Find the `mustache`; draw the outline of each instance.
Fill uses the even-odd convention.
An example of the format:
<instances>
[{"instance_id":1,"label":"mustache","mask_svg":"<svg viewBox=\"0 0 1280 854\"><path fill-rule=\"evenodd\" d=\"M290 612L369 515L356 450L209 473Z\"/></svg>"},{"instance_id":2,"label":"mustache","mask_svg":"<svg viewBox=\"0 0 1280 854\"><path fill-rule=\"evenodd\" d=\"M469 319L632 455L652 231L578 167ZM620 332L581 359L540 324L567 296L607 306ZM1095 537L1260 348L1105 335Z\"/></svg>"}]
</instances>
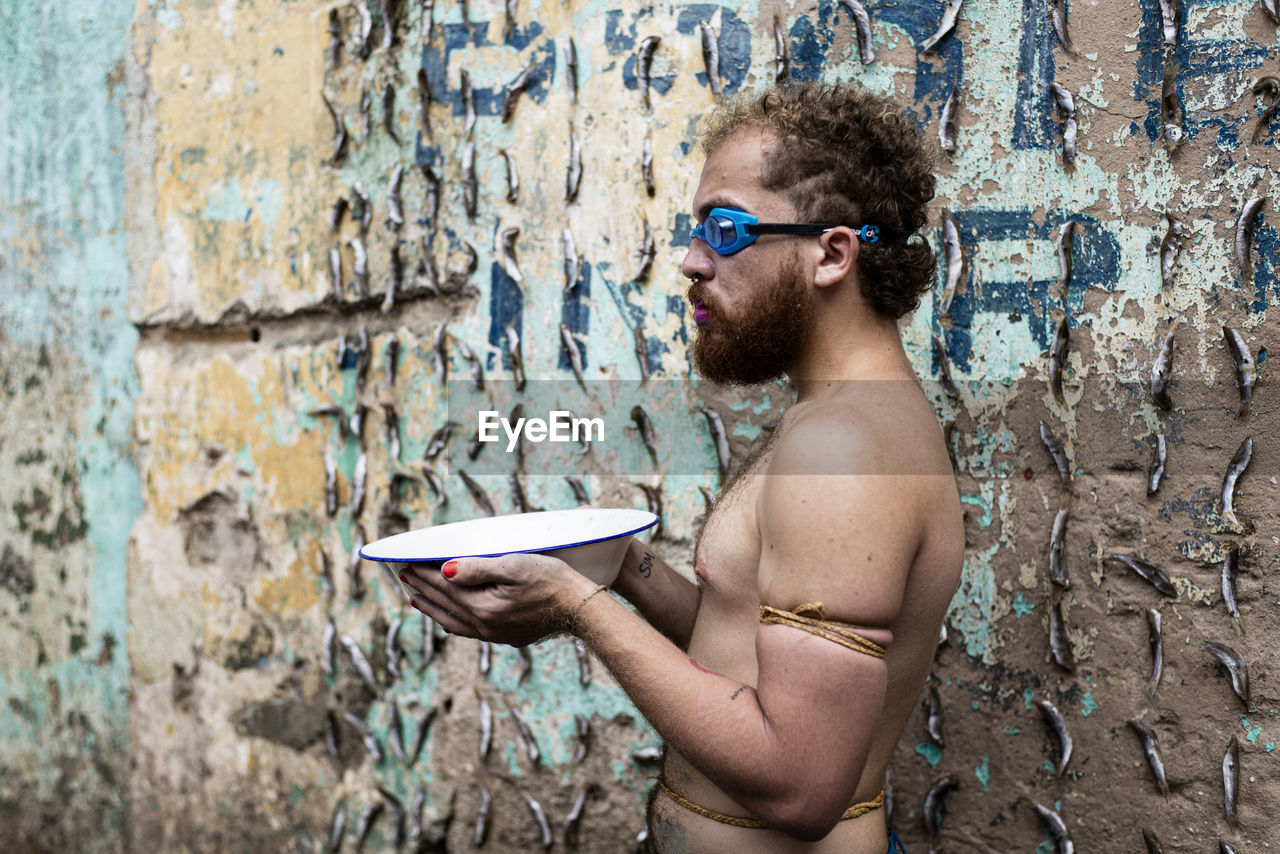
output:
<instances>
[{"instance_id":1,"label":"mustache","mask_svg":"<svg viewBox=\"0 0 1280 854\"><path fill-rule=\"evenodd\" d=\"M713 306L713 304L706 294L706 288L700 281L690 286L687 292L687 298L692 303L699 303L710 310Z\"/></svg>"}]
</instances>

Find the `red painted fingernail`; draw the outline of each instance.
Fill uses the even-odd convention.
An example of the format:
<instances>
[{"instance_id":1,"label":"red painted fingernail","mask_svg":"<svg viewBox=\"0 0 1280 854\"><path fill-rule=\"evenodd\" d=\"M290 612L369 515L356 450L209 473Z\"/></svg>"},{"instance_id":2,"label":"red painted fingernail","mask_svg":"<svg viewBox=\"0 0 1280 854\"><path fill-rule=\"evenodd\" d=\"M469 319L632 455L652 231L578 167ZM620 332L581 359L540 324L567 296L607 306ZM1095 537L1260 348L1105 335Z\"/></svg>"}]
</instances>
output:
<instances>
[{"instance_id":1,"label":"red painted fingernail","mask_svg":"<svg viewBox=\"0 0 1280 854\"><path fill-rule=\"evenodd\" d=\"M442 565L442 573L445 578L453 578L457 572L457 560L451 560Z\"/></svg>"},{"instance_id":2,"label":"red painted fingernail","mask_svg":"<svg viewBox=\"0 0 1280 854\"><path fill-rule=\"evenodd\" d=\"M407 575L403 572L398 575L399 580L403 583L407 583Z\"/></svg>"}]
</instances>

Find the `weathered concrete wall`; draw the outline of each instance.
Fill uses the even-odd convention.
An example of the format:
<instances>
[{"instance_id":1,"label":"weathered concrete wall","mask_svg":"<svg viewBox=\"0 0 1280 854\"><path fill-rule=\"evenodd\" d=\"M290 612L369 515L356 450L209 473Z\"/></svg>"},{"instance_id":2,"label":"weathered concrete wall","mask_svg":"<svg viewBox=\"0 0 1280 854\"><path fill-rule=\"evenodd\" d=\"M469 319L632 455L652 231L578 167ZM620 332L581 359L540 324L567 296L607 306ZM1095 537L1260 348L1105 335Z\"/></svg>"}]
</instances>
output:
<instances>
[{"instance_id":1,"label":"weathered concrete wall","mask_svg":"<svg viewBox=\"0 0 1280 854\"><path fill-rule=\"evenodd\" d=\"M0 300L0 623L0 850L121 851L126 837L130 767L126 589L128 530L142 508L131 452L133 407L138 387L132 361L138 334L126 315L128 284L125 226L123 79L121 71L132 9L125 3L35 4L6 1L0 5L0 50Z\"/></svg>"},{"instance_id":2,"label":"weathered concrete wall","mask_svg":"<svg viewBox=\"0 0 1280 854\"><path fill-rule=\"evenodd\" d=\"M1280 558L1276 507L1276 406L1267 378L1280 252L1272 201L1256 219L1247 280L1231 266L1235 222L1250 195L1275 196L1271 128L1250 140L1262 104L1249 90L1280 54L1275 28L1252 2L1184 2L1174 44L1162 45L1159 2L1075 4L1068 17L1076 54L1063 51L1043 3L965 4L955 32L921 53L944 12L940 4L868 2L875 61L862 64L849 14L842 4L515 4L403 4L386 47L384 10L373 4L367 55L360 48L361 4L208 2L41 10L6 3L0 105L7 127L0 211L0 335L5 379L0 454L0 605L9 621L0 636L0 847L151 851L318 850L341 803L348 846L367 807L422 795L425 838L469 851L482 784L491 794L489 850L535 846L539 832L520 794L536 797L556 828L586 789L581 850L630 849L652 767L629 754L658 740L598 665L583 686L573 644L555 639L532 649L529 674L512 650L493 649L487 675L478 643L436 636L425 661L423 626L376 565L348 569L359 539L479 514L458 470L469 469L501 513L513 511L512 460L493 447L466 458L475 412L456 402L471 373L466 347L482 360L496 410L557 400L604 407L622 440L574 465L595 503L646 507L643 485L661 489L666 557L688 565L716 455L698 408L710 402L727 420L736 460L790 400L784 385L732 396L690 378L680 262L698 167L692 128L714 99L700 53L699 20L715 26L726 93L773 81L777 12L796 79L852 80L898 98L933 136L952 85L959 83L958 151L943 157L939 202L956 216L969 270L948 306L942 289L903 326L904 338L950 435L970 524L965 576L935 668L947 739L939 748L913 720L893 768L894 818L911 850L924 849L923 796L945 774L958 780L939 834L946 850L1052 850L1025 797L1059 809L1079 847L1138 847L1145 826L1171 851L1205 851L1220 837L1249 852L1275 840L1273 567ZM1064 552L1072 587L1059 597L1075 665L1069 672L1050 658L1048 547L1056 509L1070 508ZM1241 331L1262 375L1251 411L1243 418L1221 326ZM529 448L521 484L533 506L573 507L570 486ZM1230 543L1242 547L1239 599L1246 633L1236 638L1218 586L1218 564ZM1255 456L1235 495L1241 528L1223 519L1217 495L1231 455L1248 434ZM1202 640L1233 644L1250 665L1252 700L1239 702ZM1240 830L1223 820L1221 757L1233 735L1241 748ZM365 685L343 650L328 673L321 643L329 620L369 656L377 685ZM1065 167L1050 83L1075 95L1080 154ZM1033 700L1060 707L1076 745L1063 776ZM1156 409L1146 385L1168 330L1175 336L1170 412ZM1169 61L1185 140L1171 153L1160 141L1161 85ZM1107 555L1138 553L1169 571L1179 595L1165 598ZM1157 792L1129 718L1154 726L1173 789ZM1071 328L1062 403L1048 389L1048 350L1061 317ZM1147 608L1163 615L1165 674L1148 692ZM1166 211L1188 229L1167 289L1159 272ZM1038 434L1041 420L1065 441L1075 482L1064 489ZM1149 445L1161 430L1169 439L1167 478L1153 498L1145 490ZM407 740L434 713L416 763L391 756L391 708ZM642 401L657 427L657 463L651 462L627 413ZM1077 221L1070 282L1061 283L1055 241L1064 222ZM450 418L465 422L440 460L425 460L429 439ZM940 387L931 335L943 338L958 397ZM637 77L637 50L656 35L647 107ZM514 395L508 328L518 336L529 387ZM480 702L494 711L494 749L477 756ZM532 63L527 87L504 122L502 89ZM528 720L543 756L533 763L519 744L513 711ZM365 850L392 850L394 824L384 811ZM577 398L562 323L583 361L586 394ZM388 757L371 760L347 714L370 727ZM564 231L581 257L581 278L565 288ZM577 198L566 199L573 137L582 149ZM645 221L657 239L651 274L640 278ZM356 204L330 225L335 201L369 195L368 225ZM577 765L576 716L591 721L591 749ZM393 678L385 640L396 626L404 660ZM326 510L326 456L337 472L335 510ZM326 97L349 133L339 157ZM643 183L645 139L653 151L653 194ZM577 51L576 102L570 99L566 56ZM503 233L513 227L516 266L503 262ZM444 344L452 381L440 381L436 341ZM642 387L637 335L654 374ZM448 503L435 497L427 473L440 474ZM504 151L520 176L511 201ZM399 216L387 193L400 166ZM469 129L463 71L477 111ZM476 170L473 213L464 163ZM354 282L363 253L369 282Z\"/></svg>"}]
</instances>

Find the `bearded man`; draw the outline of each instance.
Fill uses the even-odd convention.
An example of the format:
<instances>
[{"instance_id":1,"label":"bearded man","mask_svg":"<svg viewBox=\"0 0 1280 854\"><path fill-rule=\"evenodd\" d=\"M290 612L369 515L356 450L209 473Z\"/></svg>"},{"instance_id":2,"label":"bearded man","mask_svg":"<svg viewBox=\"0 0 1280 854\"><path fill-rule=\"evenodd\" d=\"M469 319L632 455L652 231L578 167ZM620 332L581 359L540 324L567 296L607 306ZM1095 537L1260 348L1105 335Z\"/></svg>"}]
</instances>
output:
<instances>
[{"instance_id":1,"label":"bearded man","mask_svg":"<svg viewBox=\"0 0 1280 854\"><path fill-rule=\"evenodd\" d=\"M697 222L683 266L697 328L692 357L699 374L715 382L754 384L786 374L798 398L721 493L696 544L694 582L672 569L639 540L634 540L612 589L636 606L636 615L559 560L536 555L462 559L402 576L420 593L411 602L450 632L518 645L569 629L588 644L666 743L663 771L650 799L649 826L659 852L827 852L881 854L897 842L885 825L884 773L932 663L939 630L960 576L964 544L959 498L942 434L902 346L897 323L932 285L935 256L919 236L935 189L930 160L912 123L892 103L843 86L804 84L733 102L707 117L700 132L706 160L692 206Z\"/></svg>"}]
</instances>

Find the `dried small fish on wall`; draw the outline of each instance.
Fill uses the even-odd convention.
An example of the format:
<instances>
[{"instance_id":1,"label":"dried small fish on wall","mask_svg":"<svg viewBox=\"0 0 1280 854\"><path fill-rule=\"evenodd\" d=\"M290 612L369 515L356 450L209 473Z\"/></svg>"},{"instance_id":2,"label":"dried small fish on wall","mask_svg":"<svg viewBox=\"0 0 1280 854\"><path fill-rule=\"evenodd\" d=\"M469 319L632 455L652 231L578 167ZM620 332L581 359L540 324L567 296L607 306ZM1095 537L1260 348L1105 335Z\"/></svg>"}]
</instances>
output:
<instances>
[{"instance_id":1,"label":"dried small fish on wall","mask_svg":"<svg viewBox=\"0 0 1280 854\"><path fill-rule=\"evenodd\" d=\"M1068 54L1076 53L1073 47L1068 30L1068 11L1067 0L1045 0L1047 11L1059 43Z\"/></svg>"},{"instance_id":2,"label":"dried small fish on wall","mask_svg":"<svg viewBox=\"0 0 1280 854\"><path fill-rule=\"evenodd\" d=\"M773 27L775 46L775 83L780 84L787 80L790 75L790 54L789 47L782 23L781 12L775 9Z\"/></svg>"},{"instance_id":3,"label":"dried small fish on wall","mask_svg":"<svg viewBox=\"0 0 1280 854\"><path fill-rule=\"evenodd\" d=\"M651 35L642 40L637 51L636 60L636 77L643 104L646 110L651 109L651 92L650 79L652 63L654 54L661 41L661 36Z\"/></svg>"},{"instance_id":4,"label":"dried small fish on wall","mask_svg":"<svg viewBox=\"0 0 1280 854\"><path fill-rule=\"evenodd\" d=\"M524 92L528 85L537 62L535 56L517 76L504 87L502 95L502 104L501 111L503 124L508 123L512 118L517 100L520 94Z\"/></svg>"},{"instance_id":5,"label":"dried small fish on wall","mask_svg":"<svg viewBox=\"0 0 1280 854\"><path fill-rule=\"evenodd\" d=\"M708 21L702 20L698 24L700 34L705 73L712 93L717 99L723 96L723 87L720 70L719 34Z\"/></svg>"},{"instance_id":6,"label":"dried small fish on wall","mask_svg":"<svg viewBox=\"0 0 1280 854\"><path fill-rule=\"evenodd\" d=\"M1257 376L1256 362L1244 337L1237 330L1223 325L1222 330L1226 344L1234 365L1241 402L1238 414L1242 418L1248 415L1252 400L1253 391Z\"/></svg>"},{"instance_id":7,"label":"dried small fish on wall","mask_svg":"<svg viewBox=\"0 0 1280 854\"><path fill-rule=\"evenodd\" d=\"M943 244L945 252L946 272L944 287L938 308L940 315L948 318L952 301L959 290L965 285L967 278L967 259L961 239L959 225L949 208L943 207L940 212L943 228Z\"/></svg>"},{"instance_id":8,"label":"dried small fish on wall","mask_svg":"<svg viewBox=\"0 0 1280 854\"><path fill-rule=\"evenodd\" d=\"M864 5L858 0L840 0L841 4L851 15L855 32L860 61L864 65L870 64L875 60L870 17Z\"/></svg>"},{"instance_id":9,"label":"dried small fish on wall","mask_svg":"<svg viewBox=\"0 0 1280 854\"><path fill-rule=\"evenodd\" d=\"M1050 388L1055 399L1060 406L1065 405L1063 386L1063 371L1067 356L1067 349L1069 341L1069 326L1066 316L1060 319L1049 353L1048 368L1048 375Z\"/></svg>"},{"instance_id":10,"label":"dried small fish on wall","mask_svg":"<svg viewBox=\"0 0 1280 854\"><path fill-rule=\"evenodd\" d=\"M925 52L930 52L949 34L954 30L963 0L947 0L940 23L936 31L920 45L920 51Z\"/></svg>"},{"instance_id":11,"label":"dried small fish on wall","mask_svg":"<svg viewBox=\"0 0 1280 854\"><path fill-rule=\"evenodd\" d=\"M1061 122L1063 143L1062 155L1064 167L1073 167L1076 156L1077 128L1075 102L1071 92L1055 81L1051 86L1057 111Z\"/></svg>"},{"instance_id":12,"label":"dried small fish on wall","mask_svg":"<svg viewBox=\"0 0 1280 854\"><path fill-rule=\"evenodd\" d=\"M1254 128L1250 136L1250 141L1256 143L1263 132L1269 130L1271 121L1280 105L1280 78L1273 76L1264 76L1254 83L1250 91L1252 96L1261 96L1263 103L1263 111L1256 120Z\"/></svg>"},{"instance_id":13,"label":"dried small fish on wall","mask_svg":"<svg viewBox=\"0 0 1280 854\"><path fill-rule=\"evenodd\" d=\"M1183 246L1183 239L1187 231L1185 225L1166 212L1165 216L1168 226L1160 248L1160 266L1163 298L1167 304L1172 294L1173 274L1177 257Z\"/></svg>"},{"instance_id":14,"label":"dried small fish on wall","mask_svg":"<svg viewBox=\"0 0 1280 854\"><path fill-rule=\"evenodd\" d=\"M938 139L941 150L949 154L954 154L957 150L957 123L956 116L958 109L959 81L953 85L945 103L939 114Z\"/></svg>"},{"instance_id":15,"label":"dried small fish on wall","mask_svg":"<svg viewBox=\"0 0 1280 854\"><path fill-rule=\"evenodd\" d=\"M1232 258L1237 273L1242 282L1247 285L1253 278L1253 270L1252 254L1255 232L1255 221L1267 200L1265 196L1255 195L1245 202L1235 226Z\"/></svg>"},{"instance_id":16,"label":"dried small fish on wall","mask_svg":"<svg viewBox=\"0 0 1280 854\"><path fill-rule=\"evenodd\" d=\"M1183 142L1183 108L1177 92L1177 66L1171 51L1166 54L1162 87L1160 113L1162 131L1161 136L1165 146L1171 153Z\"/></svg>"}]
</instances>

